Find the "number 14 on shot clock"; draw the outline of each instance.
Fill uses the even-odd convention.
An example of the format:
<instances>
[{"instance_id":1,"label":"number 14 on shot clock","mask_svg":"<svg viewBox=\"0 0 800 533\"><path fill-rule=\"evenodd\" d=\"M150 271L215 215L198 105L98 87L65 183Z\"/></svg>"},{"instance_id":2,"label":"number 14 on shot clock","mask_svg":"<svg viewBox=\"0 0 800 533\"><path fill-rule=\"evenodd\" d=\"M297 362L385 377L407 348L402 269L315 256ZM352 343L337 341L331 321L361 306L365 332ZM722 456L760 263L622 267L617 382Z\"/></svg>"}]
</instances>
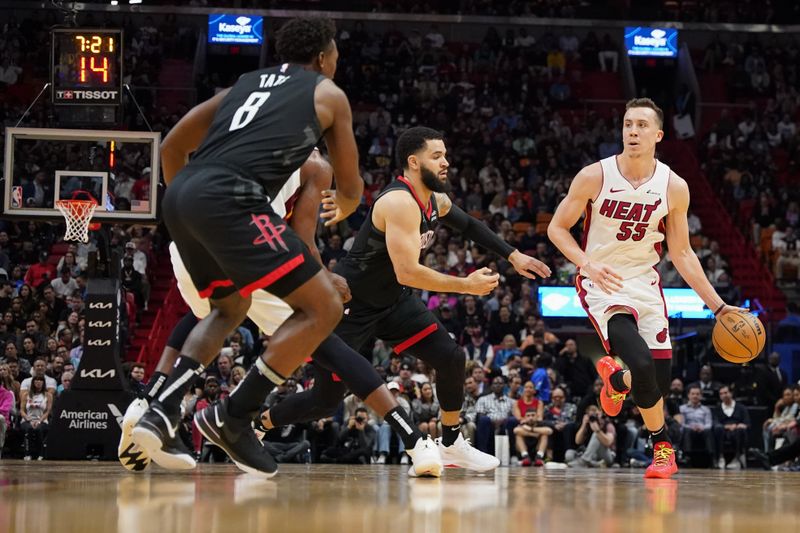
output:
<instances>
[{"instance_id":1,"label":"number 14 on shot clock","mask_svg":"<svg viewBox=\"0 0 800 533\"><path fill-rule=\"evenodd\" d=\"M53 103L59 105L116 105L120 103L123 77L122 68L122 30L75 28L53 29L52 36L52 56L53 60L51 75Z\"/></svg>"}]
</instances>

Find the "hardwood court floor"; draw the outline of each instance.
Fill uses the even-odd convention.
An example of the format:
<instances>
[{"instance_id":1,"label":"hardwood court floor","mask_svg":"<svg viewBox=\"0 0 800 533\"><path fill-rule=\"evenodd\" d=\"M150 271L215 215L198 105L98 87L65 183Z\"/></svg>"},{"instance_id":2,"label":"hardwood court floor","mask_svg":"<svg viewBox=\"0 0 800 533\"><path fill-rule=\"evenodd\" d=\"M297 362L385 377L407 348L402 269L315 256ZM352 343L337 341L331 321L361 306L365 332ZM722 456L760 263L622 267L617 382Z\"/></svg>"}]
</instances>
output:
<instances>
[{"instance_id":1,"label":"hardwood court floor","mask_svg":"<svg viewBox=\"0 0 800 533\"><path fill-rule=\"evenodd\" d=\"M155 468L144 474L130 474L114 463L1 461L0 466L0 533L53 531L58 533L133 532L330 532L424 533L442 531L499 533L503 531L577 533L643 532L647 533L746 532L766 533L800 531L800 474L755 471L737 472L685 470L674 480L642 480L642 470L555 470L504 468L484 477L460 470L448 470L442 479L409 479L403 466L372 466L282 465L280 474L268 481L241 474L231 465L200 465L197 470L177 473Z\"/></svg>"}]
</instances>

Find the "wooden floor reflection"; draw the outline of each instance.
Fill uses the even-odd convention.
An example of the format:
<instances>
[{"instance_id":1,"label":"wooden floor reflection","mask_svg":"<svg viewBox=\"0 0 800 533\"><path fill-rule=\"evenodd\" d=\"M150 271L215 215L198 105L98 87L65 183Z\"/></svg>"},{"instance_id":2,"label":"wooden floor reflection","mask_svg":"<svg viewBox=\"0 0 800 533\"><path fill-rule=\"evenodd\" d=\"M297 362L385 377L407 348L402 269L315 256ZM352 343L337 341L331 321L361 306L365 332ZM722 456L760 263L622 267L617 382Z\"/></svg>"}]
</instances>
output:
<instances>
[{"instance_id":1,"label":"wooden floor reflection","mask_svg":"<svg viewBox=\"0 0 800 533\"><path fill-rule=\"evenodd\" d=\"M641 471L611 470L554 470L503 468L486 477L459 470L448 470L441 480L407 478L404 468L387 466L285 465L273 480L265 481L243 474L230 465L203 465L191 472L175 473L153 468L147 474L132 474L111 463L18 462L4 461L0 463L0 532L119 533L157 532L324 532L335 533L366 532L390 533L538 531L590 533L633 532L662 533L800 531L800 474L767 472L682 471L676 480L642 480Z\"/></svg>"}]
</instances>

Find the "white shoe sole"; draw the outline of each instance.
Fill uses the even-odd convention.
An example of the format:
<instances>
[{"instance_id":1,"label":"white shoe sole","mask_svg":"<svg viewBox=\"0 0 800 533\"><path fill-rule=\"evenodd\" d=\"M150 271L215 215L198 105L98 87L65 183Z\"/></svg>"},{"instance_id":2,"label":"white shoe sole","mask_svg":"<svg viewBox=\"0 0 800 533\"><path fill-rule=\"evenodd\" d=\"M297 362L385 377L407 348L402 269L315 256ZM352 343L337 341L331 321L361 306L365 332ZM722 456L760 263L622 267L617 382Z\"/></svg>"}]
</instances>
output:
<instances>
[{"instance_id":1,"label":"white shoe sole","mask_svg":"<svg viewBox=\"0 0 800 533\"><path fill-rule=\"evenodd\" d=\"M145 428L139 427L135 427L132 431L132 438L133 442L148 454L152 460L165 469L174 470L188 470L196 467L196 461L190 456L186 454L177 455L167 454L161 450L162 442L157 434Z\"/></svg>"},{"instance_id":2,"label":"white shoe sole","mask_svg":"<svg viewBox=\"0 0 800 533\"><path fill-rule=\"evenodd\" d=\"M126 412L122 423L120 440L118 446L118 459L123 467L130 471L143 471L149 464L151 460L149 454L143 449L134 443L132 437L132 432L145 410L140 410L135 414L131 413L130 405ZM134 400L135 403L141 400Z\"/></svg>"},{"instance_id":3,"label":"white shoe sole","mask_svg":"<svg viewBox=\"0 0 800 533\"><path fill-rule=\"evenodd\" d=\"M257 476L263 479L269 479L273 477L278 473L277 469L272 473L267 473L251 467L235 460L229 456L236 466L245 473ZM215 439L205 432L202 424L195 423L195 425L203 436L210 442L215 443ZM201 416L205 416L203 412Z\"/></svg>"},{"instance_id":4,"label":"white shoe sole","mask_svg":"<svg viewBox=\"0 0 800 533\"><path fill-rule=\"evenodd\" d=\"M500 462L498 459L495 465L479 465L462 463L457 460L453 460L448 458L443 454L442 461L446 465L478 472L486 472L491 471L496 469L500 466Z\"/></svg>"}]
</instances>

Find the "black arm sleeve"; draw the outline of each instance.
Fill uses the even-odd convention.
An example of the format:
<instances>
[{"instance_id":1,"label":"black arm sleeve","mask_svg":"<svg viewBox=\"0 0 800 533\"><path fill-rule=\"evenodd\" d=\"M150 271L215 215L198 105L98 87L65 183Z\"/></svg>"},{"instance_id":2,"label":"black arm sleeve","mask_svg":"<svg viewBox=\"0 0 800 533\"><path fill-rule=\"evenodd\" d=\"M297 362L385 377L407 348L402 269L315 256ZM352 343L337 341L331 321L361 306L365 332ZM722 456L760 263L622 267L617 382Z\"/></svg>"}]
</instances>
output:
<instances>
[{"instance_id":1,"label":"black arm sleeve","mask_svg":"<svg viewBox=\"0 0 800 533\"><path fill-rule=\"evenodd\" d=\"M465 237L475 242L481 246L495 253L506 260L515 249L488 228L485 224L464 212L461 208L453 203L447 215L440 218L441 222L449 227L458 231Z\"/></svg>"}]
</instances>

